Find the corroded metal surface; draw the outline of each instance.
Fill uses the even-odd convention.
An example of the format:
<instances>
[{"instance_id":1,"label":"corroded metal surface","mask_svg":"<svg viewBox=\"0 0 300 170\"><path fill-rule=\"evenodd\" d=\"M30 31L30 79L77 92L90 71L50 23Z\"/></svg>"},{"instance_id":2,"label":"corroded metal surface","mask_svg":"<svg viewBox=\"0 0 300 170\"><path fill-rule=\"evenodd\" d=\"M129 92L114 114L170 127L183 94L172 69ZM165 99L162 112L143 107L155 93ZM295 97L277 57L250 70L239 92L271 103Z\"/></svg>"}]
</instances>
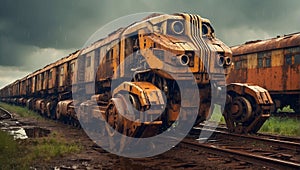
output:
<instances>
[{"instance_id":1,"label":"corroded metal surface","mask_svg":"<svg viewBox=\"0 0 300 170\"><path fill-rule=\"evenodd\" d=\"M300 101L300 32L292 34L261 41L250 42L239 46L232 47L233 57L233 64L231 73L228 77L228 82L252 83L257 84L269 90L273 97L277 107L282 107L290 104L294 109L299 111Z\"/></svg>"},{"instance_id":2,"label":"corroded metal surface","mask_svg":"<svg viewBox=\"0 0 300 170\"><path fill-rule=\"evenodd\" d=\"M279 49L290 47L298 46L300 43L300 33L294 33L296 34L284 35L286 36L281 36L274 38L266 40L249 41L242 45L232 47L231 50L233 51L234 55L243 55L251 53L259 52L264 51Z\"/></svg>"}]
</instances>

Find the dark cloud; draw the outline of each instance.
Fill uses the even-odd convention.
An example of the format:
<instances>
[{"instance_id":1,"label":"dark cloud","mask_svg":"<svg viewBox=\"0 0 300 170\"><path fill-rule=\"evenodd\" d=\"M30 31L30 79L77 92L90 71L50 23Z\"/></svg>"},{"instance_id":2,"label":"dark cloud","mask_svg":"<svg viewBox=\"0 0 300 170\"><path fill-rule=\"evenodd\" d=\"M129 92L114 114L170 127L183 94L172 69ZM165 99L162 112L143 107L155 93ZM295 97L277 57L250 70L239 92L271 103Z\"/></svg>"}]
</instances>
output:
<instances>
[{"instance_id":1,"label":"dark cloud","mask_svg":"<svg viewBox=\"0 0 300 170\"><path fill-rule=\"evenodd\" d=\"M53 0L49 1L43 0L2 0L0 10L0 19L4 25L4 30L1 30L1 35L12 37L16 41L25 44L30 44L41 47L50 47L62 49L79 47L93 32L106 23L121 16L139 12L152 11L158 11L170 13L177 12L188 12L200 14L211 19L218 29L228 29L243 25L248 25L253 28L258 27L267 31L277 32L281 33L280 30L295 31L299 28L299 21L296 23L298 16L294 16L299 9L300 3L296 0L289 0L285 1L277 0L254 0L250 1L246 0L218 0L200 1L196 0L192 1L170 0L160 1L162 0L150 1L130 1L108 0L104 1L92 0L87 1L77 0ZM298 23L298 27L293 29Z\"/></svg>"},{"instance_id":2,"label":"dark cloud","mask_svg":"<svg viewBox=\"0 0 300 170\"><path fill-rule=\"evenodd\" d=\"M122 1L118 0L42 0L1 0L0 11L0 66L16 66L26 70L34 70L58 58L65 56L71 51L82 47L86 40L97 30L105 24L117 18L134 13L145 12L159 12L168 13L185 12L198 14L211 20L214 27L219 38L229 45L234 45L242 43L249 40L258 39L263 39L300 31L300 0L289 0L285 1L279 0L225 0L162 0L126 0Z\"/></svg>"}]
</instances>

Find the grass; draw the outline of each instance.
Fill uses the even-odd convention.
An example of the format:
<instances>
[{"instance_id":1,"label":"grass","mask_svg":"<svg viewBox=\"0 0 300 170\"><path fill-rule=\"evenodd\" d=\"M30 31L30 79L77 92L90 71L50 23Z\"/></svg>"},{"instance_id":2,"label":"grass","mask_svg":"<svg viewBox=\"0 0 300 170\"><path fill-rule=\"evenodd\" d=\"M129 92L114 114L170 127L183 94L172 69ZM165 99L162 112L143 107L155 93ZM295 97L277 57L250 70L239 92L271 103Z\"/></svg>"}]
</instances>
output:
<instances>
[{"instance_id":1,"label":"grass","mask_svg":"<svg viewBox=\"0 0 300 170\"><path fill-rule=\"evenodd\" d=\"M289 136L296 136L300 137L300 120L292 118L271 117L270 117L264 124L260 130L258 131L260 132L264 132L274 134Z\"/></svg>"},{"instance_id":2,"label":"grass","mask_svg":"<svg viewBox=\"0 0 300 170\"><path fill-rule=\"evenodd\" d=\"M39 138L23 140L14 140L13 137L4 132L0 131L0 169L28 169L37 162L47 162L53 158L62 156L67 154L74 153L78 153L82 148L82 146L74 142L68 142L60 136L54 135L53 134L48 137Z\"/></svg>"},{"instance_id":3,"label":"grass","mask_svg":"<svg viewBox=\"0 0 300 170\"><path fill-rule=\"evenodd\" d=\"M30 141L31 145L29 149L30 151L27 156L23 158L24 162L27 161L32 161L36 160L41 161L48 161L55 157L63 156L64 155L70 153L76 153L80 151L82 147L78 144L73 142L68 142L63 138L59 136L53 134L48 137L41 138L37 138Z\"/></svg>"},{"instance_id":4,"label":"grass","mask_svg":"<svg viewBox=\"0 0 300 170\"><path fill-rule=\"evenodd\" d=\"M270 117L264 124L259 131L260 132L268 133L273 134L288 136L296 136L300 137L300 121L299 119L284 117L286 118L276 117ZM209 121L214 121L219 123L220 124L226 124L225 121L225 120L221 113L220 107L219 105L215 105L213 112ZM289 108L288 106L285 110Z\"/></svg>"},{"instance_id":5,"label":"grass","mask_svg":"<svg viewBox=\"0 0 300 170\"><path fill-rule=\"evenodd\" d=\"M1 131L0 132L0 169L14 169L14 167L16 164L16 160L18 156L19 152L18 151L18 143L12 139L14 138L5 132Z\"/></svg>"},{"instance_id":6,"label":"grass","mask_svg":"<svg viewBox=\"0 0 300 170\"><path fill-rule=\"evenodd\" d=\"M283 112L294 113L295 113L294 109L291 108L290 105L288 105L282 108L283 109L279 108L277 109L277 113Z\"/></svg>"},{"instance_id":7,"label":"grass","mask_svg":"<svg viewBox=\"0 0 300 170\"><path fill-rule=\"evenodd\" d=\"M221 108L220 105L215 104L215 106L212 114L209 120L210 121L218 122L220 124L225 124L225 120L221 112Z\"/></svg>"},{"instance_id":8,"label":"grass","mask_svg":"<svg viewBox=\"0 0 300 170\"><path fill-rule=\"evenodd\" d=\"M46 162L56 157L59 157L68 154L72 153L76 153L82 150L82 146L79 144L71 141L67 141L62 134L59 134L53 130L49 136L40 138L33 138L22 140L14 140L13 136L12 136L7 133L0 130L0 169L30 169L30 165L31 166L38 162ZM21 117L42 118L39 114L22 107L0 103L0 106L11 112L13 112L21 116Z\"/></svg>"},{"instance_id":9,"label":"grass","mask_svg":"<svg viewBox=\"0 0 300 170\"><path fill-rule=\"evenodd\" d=\"M39 119L42 118L41 115L40 115L37 113L28 109L25 107L18 106L14 105L6 104L7 103L0 102L0 107L2 107L9 111L9 112L18 114L19 115L22 117L30 117Z\"/></svg>"}]
</instances>

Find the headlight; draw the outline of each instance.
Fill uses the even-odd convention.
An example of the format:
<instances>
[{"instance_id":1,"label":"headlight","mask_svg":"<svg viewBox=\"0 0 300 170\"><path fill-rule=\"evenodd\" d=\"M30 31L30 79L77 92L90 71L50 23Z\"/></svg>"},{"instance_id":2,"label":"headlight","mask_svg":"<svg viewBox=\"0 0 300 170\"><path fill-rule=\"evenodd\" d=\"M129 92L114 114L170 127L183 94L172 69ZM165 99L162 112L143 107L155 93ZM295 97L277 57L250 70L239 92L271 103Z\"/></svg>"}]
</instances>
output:
<instances>
[{"instance_id":1,"label":"headlight","mask_svg":"<svg viewBox=\"0 0 300 170\"><path fill-rule=\"evenodd\" d=\"M180 21L173 21L171 24L171 29L173 33L178 34L182 34L184 31L184 24Z\"/></svg>"},{"instance_id":2,"label":"headlight","mask_svg":"<svg viewBox=\"0 0 300 170\"><path fill-rule=\"evenodd\" d=\"M188 56L184 54L180 56L179 57L179 61L181 65L185 66L189 64L190 60Z\"/></svg>"}]
</instances>

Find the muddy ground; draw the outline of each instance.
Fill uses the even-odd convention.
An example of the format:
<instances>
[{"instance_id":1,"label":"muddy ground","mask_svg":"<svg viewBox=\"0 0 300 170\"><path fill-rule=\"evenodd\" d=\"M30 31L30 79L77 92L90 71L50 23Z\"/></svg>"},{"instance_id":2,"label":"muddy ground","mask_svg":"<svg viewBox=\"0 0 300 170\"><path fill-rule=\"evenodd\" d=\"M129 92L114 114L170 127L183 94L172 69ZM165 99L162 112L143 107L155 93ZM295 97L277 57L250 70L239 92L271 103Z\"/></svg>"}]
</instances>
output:
<instances>
[{"instance_id":1,"label":"muddy ground","mask_svg":"<svg viewBox=\"0 0 300 170\"><path fill-rule=\"evenodd\" d=\"M89 139L83 130L62 123L47 119L23 118L13 113L14 117L14 121L18 121L20 125L27 125L39 127L45 129L50 130L50 133L57 133L62 134L67 141L79 143L83 148L81 152L66 155L52 159L46 162L37 162L32 165L32 169L231 169L235 168L240 169L264 169L264 168L240 161L230 157L225 158L221 156L212 154L196 149L184 148L177 146L170 150L162 154L153 157L147 158L134 159L126 158L111 154L104 150Z\"/></svg>"}]
</instances>

